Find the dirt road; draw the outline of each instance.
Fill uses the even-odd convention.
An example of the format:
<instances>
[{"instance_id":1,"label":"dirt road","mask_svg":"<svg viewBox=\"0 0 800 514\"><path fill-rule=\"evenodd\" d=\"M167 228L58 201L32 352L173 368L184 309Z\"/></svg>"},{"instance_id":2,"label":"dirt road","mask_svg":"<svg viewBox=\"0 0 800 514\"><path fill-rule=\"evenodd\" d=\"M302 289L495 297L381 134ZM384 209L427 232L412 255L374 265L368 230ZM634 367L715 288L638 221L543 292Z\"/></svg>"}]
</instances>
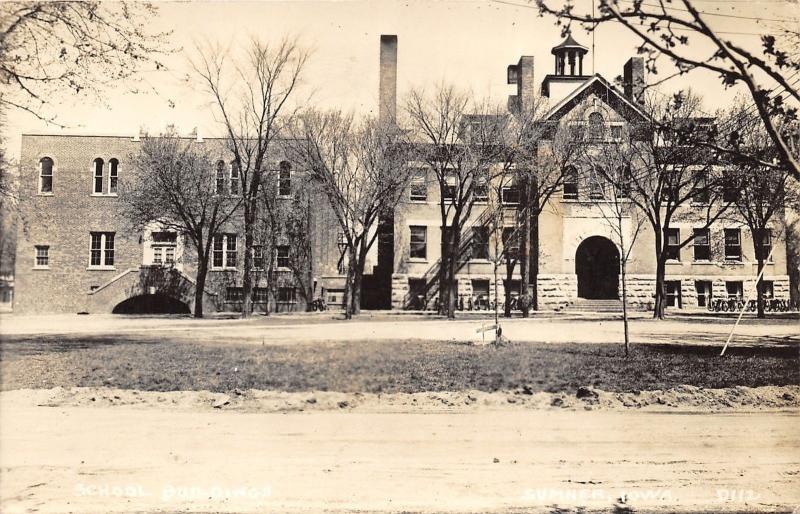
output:
<instances>
[{"instance_id":1,"label":"dirt road","mask_svg":"<svg viewBox=\"0 0 800 514\"><path fill-rule=\"evenodd\" d=\"M800 437L798 413L700 414L558 411L507 409L453 413L387 413L351 412L245 413L220 411L209 408L186 411L163 408L99 407L36 407L35 395L19 391L0 394L0 468L0 494L3 512L284 512L361 511L484 512L526 508L533 512L553 512L554 506L611 509L624 493L631 508L649 510L721 511L748 510L790 512L800 504Z\"/></svg>"},{"instance_id":2,"label":"dirt road","mask_svg":"<svg viewBox=\"0 0 800 514\"><path fill-rule=\"evenodd\" d=\"M0 334L8 336L18 335L75 334L93 335L122 334L130 338L152 339L160 336L193 342L234 340L239 343L262 344L306 343L319 341L388 340L406 339L480 342L484 336L491 341L493 332L481 329L492 325L492 320L461 319L453 321L415 316L386 316L376 319L365 318L346 322L332 320L329 313L313 315L258 317L247 320L233 319L194 320L190 318L59 315L47 316L7 316L0 319ZM504 335L513 341L556 343L563 342L601 343L622 341L623 326L619 320L589 316L563 316L501 320ZM640 314L629 324L633 343L672 343L689 342L722 346L735 321L731 319L673 319L656 322ZM737 329L733 344L765 344L795 342L800 340L800 329L795 319L761 321L747 318Z\"/></svg>"}]
</instances>

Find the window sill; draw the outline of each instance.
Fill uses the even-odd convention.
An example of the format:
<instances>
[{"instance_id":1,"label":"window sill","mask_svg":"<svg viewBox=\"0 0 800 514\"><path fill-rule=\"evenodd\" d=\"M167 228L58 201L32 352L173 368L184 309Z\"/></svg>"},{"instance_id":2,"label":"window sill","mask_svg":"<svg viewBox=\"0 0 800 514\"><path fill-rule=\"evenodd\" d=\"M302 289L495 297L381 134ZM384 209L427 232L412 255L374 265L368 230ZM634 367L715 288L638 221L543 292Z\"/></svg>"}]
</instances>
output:
<instances>
[{"instance_id":1,"label":"window sill","mask_svg":"<svg viewBox=\"0 0 800 514\"><path fill-rule=\"evenodd\" d=\"M746 263L739 259L730 259L726 258L723 262L723 264L728 265L743 265Z\"/></svg>"},{"instance_id":2,"label":"window sill","mask_svg":"<svg viewBox=\"0 0 800 514\"><path fill-rule=\"evenodd\" d=\"M48 270L52 269L48 266L35 266L31 268L36 271L37 270Z\"/></svg>"},{"instance_id":3,"label":"window sill","mask_svg":"<svg viewBox=\"0 0 800 514\"><path fill-rule=\"evenodd\" d=\"M428 202L427 198L425 199L409 199L408 202L414 204L427 204Z\"/></svg>"},{"instance_id":4,"label":"window sill","mask_svg":"<svg viewBox=\"0 0 800 514\"><path fill-rule=\"evenodd\" d=\"M293 195L292 194L284 195L279 194L277 197L279 199L292 199L293 197ZM236 196L238 196L237 194Z\"/></svg>"},{"instance_id":5,"label":"window sill","mask_svg":"<svg viewBox=\"0 0 800 514\"><path fill-rule=\"evenodd\" d=\"M91 193L90 196L93 197L118 197L118 193Z\"/></svg>"},{"instance_id":6,"label":"window sill","mask_svg":"<svg viewBox=\"0 0 800 514\"><path fill-rule=\"evenodd\" d=\"M429 259L425 258L415 257L410 257L408 260L408 262L413 263L427 263Z\"/></svg>"},{"instance_id":7,"label":"window sill","mask_svg":"<svg viewBox=\"0 0 800 514\"><path fill-rule=\"evenodd\" d=\"M209 269L209 271L216 272L227 272L236 271L239 269L235 267L213 267Z\"/></svg>"},{"instance_id":8,"label":"window sill","mask_svg":"<svg viewBox=\"0 0 800 514\"><path fill-rule=\"evenodd\" d=\"M115 266L89 266L85 269L88 271L113 271L117 269Z\"/></svg>"},{"instance_id":9,"label":"window sill","mask_svg":"<svg viewBox=\"0 0 800 514\"><path fill-rule=\"evenodd\" d=\"M41 192L37 193L37 196L47 197L51 197L54 196L54 193L50 192Z\"/></svg>"},{"instance_id":10,"label":"window sill","mask_svg":"<svg viewBox=\"0 0 800 514\"><path fill-rule=\"evenodd\" d=\"M491 262L488 258L472 258L468 261L471 263L488 264Z\"/></svg>"},{"instance_id":11,"label":"window sill","mask_svg":"<svg viewBox=\"0 0 800 514\"><path fill-rule=\"evenodd\" d=\"M693 262L692 260L692 265L715 265L717 264L713 261L709 260L694 260Z\"/></svg>"},{"instance_id":12,"label":"window sill","mask_svg":"<svg viewBox=\"0 0 800 514\"><path fill-rule=\"evenodd\" d=\"M667 265L682 265L683 263L682 261L674 259L669 259L664 263Z\"/></svg>"}]
</instances>

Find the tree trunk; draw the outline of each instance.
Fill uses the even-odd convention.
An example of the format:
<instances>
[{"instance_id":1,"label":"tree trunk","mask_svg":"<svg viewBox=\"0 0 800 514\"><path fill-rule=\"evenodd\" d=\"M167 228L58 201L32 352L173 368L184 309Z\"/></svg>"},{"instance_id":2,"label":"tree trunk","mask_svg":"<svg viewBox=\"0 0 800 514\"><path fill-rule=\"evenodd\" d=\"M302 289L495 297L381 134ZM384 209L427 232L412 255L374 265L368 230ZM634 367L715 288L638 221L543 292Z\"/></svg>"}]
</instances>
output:
<instances>
[{"instance_id":1,"label":"tree trunk","mask_svg":"<svg viewBox=\"0 0 800 514\"><path fill-rule=\"evenodd\" d=\"M246 318L250 316L252 312L252 250L254 238L253 233L255 222L255 209L245 200L244 226L245 232L244 264L242 284L243 292L243 297L241 317Z\"/></svg>"},{"instance_id":2,"label":"tree trunk","mask_svg":"<svg viewBox=\"0 0 800 514\"><path fill-rule=\"evenodd\" d=\"M347 272L344 299L345 319L352 319L353 314L352 305L353 307L354 284L354 275L356 264L355 251L351 248L349 249L348 264L348 268Z\"/></svg>"},{"instance_id":3,"label":"tree trunk","mask_svg":"<svg viewBox=\"0 0 800 514\"><path fill-rule=\"evenodd\" d=\"M509 318L512 316L511 303L511 297L512 299L511 290L511 286L513 278L513 274L515 266L515 262L507 255L506 268L506 279L505 296L504 317Z\"/></svg>"},{"instance_id":4,"label":"tree trunk","mask_svg":"<svg viewBox=\"0 0 800 514\"><path fill-rule=\"evenodd\" d=\"M446 222L443 221L441 231L442 235L441 248L441 254L439 270L439 292L438 315L446 315L450 289L447 281L449 265L449 257L450 253L449 248L450 245L448 232L446 228Z\"/></svg>"},{"instance_id":5,"label":"tree trunk","mask_svg":"<svg viewBox=\"0 0 800 514\"><path fill-rule=\"evenodd\" d=\"M530 261L529 270L530 276L531 302L531 306L534 311L538 311L539 307L538 298L538 284L539 262L539 215L537 211L536 213L531 215L530 230L530 253L529 257Z\"/></svg>"},{"instance_id":6,"label":"tree trunk","mask_svg":"<svg viewBox=\"0 0 800 514\"><path fill-rule=\"evenodd\" d=\"M759 253L757 253L757 276L758 278L756 286L757 290L757 318L761 319L765 319L764 291L763 276L762 272L765 265L765 258L763 254L763 250Z\"/></svg>"},{"instance_id":7,"label":"tree trunk","mask_svg":"<svg viewBox=\"0 0 800 514\"><path fill-rule=\"evenodd\" d=\"M361 308L361 300L363 277L367 250L365 240L363 238L356 261L356 268L354 272L353 280L352 311L354 315L360 314Z\"/></svg>"},{"instance_id":8,"label":"tree trunk","mask_svg":"<svg viewBox=\"0 0 800 514\"><path fill-rule=\"evenodd\" d=\"M520 249L519 261L520 265L521 284L520 299L522 314L522 318L529 318L531 293L530 289L529 256L531 253L530 231L531 232L529 211L523 210L519 249ZM524 209L530 209L527 182L525 182L522 189L523 193L522 198Z\"/></svg>"},{"instance_id":9,"label":"tree trunk","mask_svg":"<svg viewBox=\"0 0 800 514\"><path fill-rule=\"evenodd\" d=\"M200 258L198 263L198 267L196 279L195 292L194 317L197 318L203 318L204 315L203 310L203 299L208 267L208 258L203 258L202 250L198 250L198 254Z\"/></svg>"},{"instance_id":10,"label":"tree trunk","mask_svg":"<svg viewBox=\"0 0 800 514\"><path fill-rule=\"evenodd\" d=\"M663 320L665 316L666 302L665 270L666 267L665 258L660 255L657 260L656 277L656 285L654 307L653 315L654 319L659 319Z\"/></svg>"},{"instance_id":11,"label":"tree trunk","mask_svg":"<svg viewBox=\"0 0 800 514\"><path fill-rule=\"evenodd\" d=\"M447 318L454 319L456 310L456 302L458 295L458 284L456 278L456 270L459 257L461 240L460 239L460 233L461 227L460 226L451 226L450 234L451 246L450 257L448 261L447 281L449 286L446 308Z\"/></svg>"}]
</instances>

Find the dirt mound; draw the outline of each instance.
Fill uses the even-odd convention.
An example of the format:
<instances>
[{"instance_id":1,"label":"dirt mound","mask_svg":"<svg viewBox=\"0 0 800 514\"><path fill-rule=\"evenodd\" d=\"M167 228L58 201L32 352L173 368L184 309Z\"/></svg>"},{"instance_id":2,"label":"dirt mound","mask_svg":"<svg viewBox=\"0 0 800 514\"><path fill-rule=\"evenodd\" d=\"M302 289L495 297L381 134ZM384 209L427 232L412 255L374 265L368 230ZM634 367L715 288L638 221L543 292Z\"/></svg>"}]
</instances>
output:
<instances>
[{"instance_id":1,"label":"dirt mound","mask_svg":"<svg viewBox=\"0 0 800 514\"><path fill-rule=\"evenodd\" d=\"M255 390L234 390L227 394L198 391L155 392L106 388L55 388L47 390L23 390L3 392L3 396L38 405L51 407L74 406L114 406L159 407L184 410L219 409L252 412L277 412L319 410L356 410L370 412L435 411L456 411L486 409L557 409L614 410L637 409L656 411L697 411L701 412L797 409L800 405L800 386L739 387L720 389L707 389L690 386L680 386L672 389L622 393L609 392L582 386L572 394L535 392L525 387L511 391L493 392L469 391L372 394L313 391L309 392L290 392Z\"/></svg>"}]
</instances>

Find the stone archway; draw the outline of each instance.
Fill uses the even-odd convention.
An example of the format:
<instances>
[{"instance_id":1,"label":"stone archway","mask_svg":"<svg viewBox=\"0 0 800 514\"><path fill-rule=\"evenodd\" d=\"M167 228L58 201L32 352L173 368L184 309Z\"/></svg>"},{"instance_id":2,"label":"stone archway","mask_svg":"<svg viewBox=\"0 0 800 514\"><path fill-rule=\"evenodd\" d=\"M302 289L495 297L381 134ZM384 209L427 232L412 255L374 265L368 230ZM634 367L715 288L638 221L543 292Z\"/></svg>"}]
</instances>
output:
<instances>
[{"instance_id":1,"label":"stone archway","mask_svg":"<svg viewBox=\"0 0 800 514\"><path fill-rule=\"evenodd\" d=\"M190 310L188 305L180 300L164 294L157 294L144 294L131 297L121 302L114 307L112 311L113 314L190 314Z\"/></svg>"},{"instance_id":2,"label":"stone archway","mask_svg":"<svg viewBox=\"0 0 800 514\"><path fill-rule=\"evenodd\" d=\"M575 261L575 270L578 282L578 297L589 299L618 299L620 253L613 242L603 236L592 236L582 241L576 250Z\"/></svg>"}]
</instances>

